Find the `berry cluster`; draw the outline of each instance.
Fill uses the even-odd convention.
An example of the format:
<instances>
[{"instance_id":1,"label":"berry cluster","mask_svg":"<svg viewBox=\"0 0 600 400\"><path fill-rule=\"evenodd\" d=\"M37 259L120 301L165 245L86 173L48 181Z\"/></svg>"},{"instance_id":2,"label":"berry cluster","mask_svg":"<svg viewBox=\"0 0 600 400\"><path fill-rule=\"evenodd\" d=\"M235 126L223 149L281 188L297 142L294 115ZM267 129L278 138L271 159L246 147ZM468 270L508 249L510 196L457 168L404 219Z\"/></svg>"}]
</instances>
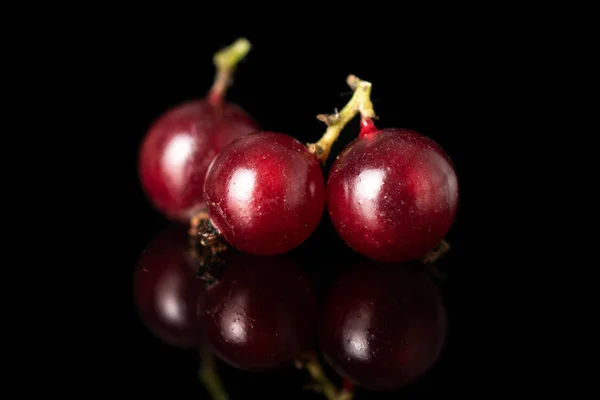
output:
<instances>
[{"instance_id":1,"label":"berry cluster","mask_svg":"<svg viewBox=\"0 0 600 400\"><path fill-rule=\"evenodd\" d=\"M328 127L319 141L305 145L286 133L262 130L243 109L223 99L237 65L250 49L250 43L243 38L215 54L216 78L207 98L186 103L167 111L149 130L140 149L139 168L141 183L151 203L170 220L185 224L185 231L178 224L151 243L141 256L135 278L135 297L143 320L156 335L173 346L205 348L231 366L246 370L268 370L296 363L306 369L325 396L331 399L351 398L353 384L370 390L394 390L418 378L436 361L444 342L446 318L440 293L421 262L430 263L449 248L444 239L455 219L459 195L457 179L451 159L437 143L416 131L396 128L377 129L373 121L377 119L370 97L372 84L350 75L346 81L355 93L345 107L335 114L318 116ZM314 234L326 208L334 230L349 247L365 259L344 272L327 292L321 305L312 284L301 265L287 255ZM346 124L360 114L360 135L338 154L326 178L321 168ZM345 381L344 389L337 389L325 375L318 362L320 354ZM210 388L217 389L213 374L204 374Z\"/></svg>"}]
</instances>

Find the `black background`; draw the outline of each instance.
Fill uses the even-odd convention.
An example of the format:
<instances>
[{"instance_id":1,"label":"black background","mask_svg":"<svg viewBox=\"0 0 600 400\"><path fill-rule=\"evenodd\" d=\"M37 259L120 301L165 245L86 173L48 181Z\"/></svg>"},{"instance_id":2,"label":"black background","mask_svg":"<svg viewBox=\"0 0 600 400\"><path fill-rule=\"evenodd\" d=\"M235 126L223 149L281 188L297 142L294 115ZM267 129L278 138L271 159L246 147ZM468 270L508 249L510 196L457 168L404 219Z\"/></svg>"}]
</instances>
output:
<instances>
[{"instance_id":1,"label":"black background","mask_svg":"<svg viewBox=\"0 0 600 400\"><path fill-rule=\"evenodd\" d=\"M123 38L124 60L120 73L123 78L118 101L113 107L125 117L119 125L123 138L121 146L127 157L126 192L119 193L119 198L127 200L127 255L116 278L127 287L121 306L128 324L119 329L119 363L125 372L108 374L116 384L133 386L139 396L162 393L177 398L207 398L197 378L198 357L195 352L169 348L149 333L138 318L132 299L131 280L138 255L154 236L169 225L150 205L141 190L137 176L137 154L140 143L150 124L166 109L186 100L204 96L213 82L212 54L239 37L247 37L253 44L252 50L239 67L233 87L228 91L227 99L240 105L266 129L287 133L306 143L318 140L326 126L314 117L320 113L330 113L344 105L352 93L344 81L350 72L373 83L372 98L379 118L378 127L402 127L415 129L439 142L455 163L461 189L458 219L447 237L453 248L438 266L449 274L443 288L450 319L450 327L447 345L437 365L420 381L398 393L385 395L360 392L357 398L424 398L434 395L468 392L482 366L471 362L473 352L477 350L460 296L461 278L474 266L466 259L469 217L470 167L467 161L478 126L474 118L473 75L482 61L476 57L478 47L462 40L459 28L434 37L423 31L393 35L372 33L361 38L342 40L339 34L323 35L311 34L308 27L302 32L271 31L264 27L258 29L227 29L199 32L197 42L188 36L185 41L176 41L177 35L162 36L145 32ZM268 398L320 398L300 389L308 376L293 369L274 374L245 374L220 364L224 380L234 399L261 396ZM346 248L330 227L325 213L317 233L299 251L312 251L320 257L314 268L325 271L323 276L334 276L337 269L347 267L357 256ZM345 129L333 148L325 173L337 153L358 134L357 118Z\"/></svg>"}]
</instances>

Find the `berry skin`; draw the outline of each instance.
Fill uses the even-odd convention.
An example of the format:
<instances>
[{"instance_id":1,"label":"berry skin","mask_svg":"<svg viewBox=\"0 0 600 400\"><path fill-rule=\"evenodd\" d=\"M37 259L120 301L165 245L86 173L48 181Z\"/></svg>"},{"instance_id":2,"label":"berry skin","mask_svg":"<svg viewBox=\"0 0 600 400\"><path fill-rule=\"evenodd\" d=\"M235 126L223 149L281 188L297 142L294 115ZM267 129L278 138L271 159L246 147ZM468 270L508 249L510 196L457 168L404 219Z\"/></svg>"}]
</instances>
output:
<instances>
[{"instance_id":1,"label":"berry skin","mask_svg":"<svg viewBox=\"0 0 600 400\"><path fill-rule=\"evenodd\" d=\"M308 238L318 224L324 210L325 194L325 185L321 167L316 157L307 150L306 146L288 135L271 132L251 133L233 142L216 157L207 174L205 189L208 210L212 223L226 241L239 250L250 254L271 255L283 253L296 247Z\"/></svg>"},{"instance_id":2,"label":"berry skin","mask_svg":"<svg viewBox=\"0 0 600 400\"><path fill-rule=\"evenodd\" d=\"M177 347L190 348L199 346L202 342L202 322L201 314L205 289L204 282L196 277L196 271L197 265L190 256L188 246L188 239L186 231L177 225L166 230L150 242L140 256L134 275L134 298L140 317L149 330L166 344Z\"/></svg>"},{"instance_id":3,"label":"berry skin","mask_svg":"<svg viewBox=\"0 0 600 400\"><path fill-rule=\"evenodd\" d=\"M282 257L260 257L237 253L227 259L227 267L218 281L207 289L205 304L205 324L208 341L216 355L231 366L245 370L268 370L291 365L301 352L313 346L316 311L316 299L310 282L301 269L290 260Z\"/></svg>"},{"instance_id":4,"label":"berry skin","mask_svg":"<svg viewBox=\"0 0 600 400\"><path fill-rule=\"evenodd\" d=\"M355 251L374 260L384 262L402 262L420 258L439 243L451 228L456 215L459 197L459 188L453 164L441 147L432 140L414 131L403 129L388 129L378 130L370 123L363 122L363 129L359 137L352 142L341 152L331 168L327 184L327 206L331 220L340 237Z\"/></svg>"},{"instance_id":5,"label":"berry skin","mask_svg":"<svg viewBox=\"0 0 600 400\"><path fill-rule=\"evenodd\" d=\"M146 134L140 147L138 166L140 180L145 193L155 208L171 220L186 223L195 212L204 206L203 187L206 171L211 161L222 148L235 139L245 134L259 129L257 123L239 106L225 101L224 97L237 63L249 52L250 44L242 39L215 55L217 74L214 84L206 98L186 102L170 109L155 121Z\"/></svg>"},{"instance_id":6,"label":"berry skin","mask_svg":"<svg viewBox=\"0 0 600 400\"><path fill-rule=\"evenodd\" d=\"M446 337L446 313L440 292L420 266L416 266L367 263L344 274L335 284L325 302L321 316L320 343L326 360L338 374L357 385L370 390L381 391L395 390L417 379L430 369L441 353Z\"/></svg>"}]
</instances>

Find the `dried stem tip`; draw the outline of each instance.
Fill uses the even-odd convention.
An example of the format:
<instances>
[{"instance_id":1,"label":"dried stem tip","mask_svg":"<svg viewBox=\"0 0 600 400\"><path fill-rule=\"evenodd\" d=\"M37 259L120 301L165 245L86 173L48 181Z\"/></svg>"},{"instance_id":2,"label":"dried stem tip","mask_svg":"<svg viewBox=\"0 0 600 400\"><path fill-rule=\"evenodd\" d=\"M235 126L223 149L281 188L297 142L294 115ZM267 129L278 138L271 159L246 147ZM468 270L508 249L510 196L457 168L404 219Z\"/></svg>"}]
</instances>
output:
<instances>
[{"instance_id":1,"label":"dried stem tip","mask_svg":"<svg viewBox=\"0 0 600 400\"><path fill-rule=\"evenodd\" d=\"M234 42L229 46L222 49L213 55L213 61L214 64L217 69L234 69L238 64L249 52L251 48L251 44L246 38L240 38Z\"/></svg>"}]
</instances>

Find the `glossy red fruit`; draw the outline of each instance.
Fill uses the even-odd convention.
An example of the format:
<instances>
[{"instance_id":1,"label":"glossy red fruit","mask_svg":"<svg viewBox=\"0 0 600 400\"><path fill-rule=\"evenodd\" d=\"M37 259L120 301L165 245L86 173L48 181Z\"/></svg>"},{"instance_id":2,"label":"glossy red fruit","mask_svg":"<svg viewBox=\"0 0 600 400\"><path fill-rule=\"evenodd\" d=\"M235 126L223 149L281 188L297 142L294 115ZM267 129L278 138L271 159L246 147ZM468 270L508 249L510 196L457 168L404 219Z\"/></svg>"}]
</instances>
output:
<instances>
[{"instance_id":1,"label":"glossy red fruit","mask_svg":"<svg viewBox=\"0 0 600 400\"><path fill-rule=\"evenodd\" d=\"M445 343L446 331L446 313L440 292L419 266L402 266L374 263L352 269L337 281L325 302L321 318L320 343L326 360L340 375L358 385L371 390L395 390L422 376L437 360Z\"/></svg>"},{"instance_id":2,"label":"glossy red fruit","mask_svg":"<svg viewBox=\"0 0 600 400\"><path fill-rule=\"evenodd\" d=\"M228 243L239 250L249 254L260 255L271 255L284 253L295 248L307 239L318 225L323 212L325 199L323 174L318 159L299 141L285 134L270 132L260 132L247 135L233 142L219 153L211 165L207 174L205 185L205 195L210 221Z\"/></svg>"},{"instance_id":3,"label":"glossy red fruit","mask_svg":"<svg viewBox=\"0 0 600 400\"><path fill-rule=\"evenodd\" d=\"M205 322L207 338L215 354L231 366L246 370L266 370L290 365L298 357L300 353L313 345L316 308L316 299L309 280L300 268L287 258L281 257L259 257L238 253L233 259L228 259L224 273L215 284L207 289L205 305Z\"/></svg>"},{"instance_id":4,"label":"glossy red fruit","mask_svg":"<svg viewBox=\"0 0 600 400\"><path fill-rule=\"evenodd\" d=\"M198 347L202 342L202 323L201 312L203 308L204 283L196 277L197 265L189 255L187 231L180 227L172 227L153 239L140 256L134 275L134 299L141 318L144 323L151 332L165 343L173 346L185 348Z\"/></svg>"},{"instance_id":5,"label":"glossy red fruit","mask_svg":"<svg viewBox=\"0 0 600 400\"><path fill-rule=\"evenodd\" d=\"M230 84L237 64L251 48L247 40L241 39L216 54L214 61L217 68L217 75L214 83L206 98L186 102L170 109L154 122L148 131L141 145L138 162L139 174L142 186L147 196L156 209L172 220L186 223L193 214L204 206L203 188L206 171L211 161L220 150L233 140L247 133L258 130L258 124L239 106L225 101L226 90Z\"/></svg>"},{"instance_id":6,"label":"glossy red fruit","mask_svg":"<svg viewBox=\"0 0 600 400\"><path fill-rule=\"evenodd\" d=\"M156 208L173 220L185 223L196 211L204 206L203 187L207 169L211 161L225 146L236 138L258 129L258 125L238 106L230 103L216 105L201 99L180 105L168 111L155 122L148 132L142 144L139 159L139 173L144 189Z\"/></svg>"},{"instance_id":7,"label":"glossy red fruit","mask_svg":"<svg viewBox=\"0 0 600 400\"><path fill-rule=\"evenodd\" d=\"M459 197L459 187L453 164L442 148L433 140L414 131L405 129L389 129L377 130L363 121L363 130L360 136L352 142L341 152L331 168L327 184L327 206L332 223L340 236L349 247L371 259L384 262L403 262L419 258L438 244L445 236L453 224L456 215Z\"/></svg>"}]
</instances>

